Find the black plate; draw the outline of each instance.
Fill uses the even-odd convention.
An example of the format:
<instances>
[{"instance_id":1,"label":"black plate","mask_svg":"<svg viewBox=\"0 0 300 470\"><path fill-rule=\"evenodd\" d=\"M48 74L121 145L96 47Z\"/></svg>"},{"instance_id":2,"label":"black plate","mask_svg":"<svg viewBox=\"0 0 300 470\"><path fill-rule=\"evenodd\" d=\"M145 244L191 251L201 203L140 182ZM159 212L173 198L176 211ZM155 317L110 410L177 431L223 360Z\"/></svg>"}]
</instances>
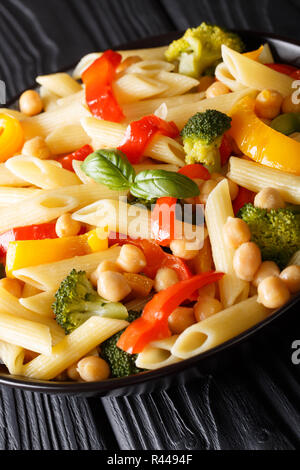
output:
<instances>
[{"instance_id":1,"label":"black plate","mask_svg":"<svg viewBox=\"0 0 300 470\"><path fill-rule=\"evenodd\" d=\"M119 379L109 379L101 382L85 383L59 382L34 380L10 375L4 372L0 372L0 384L32 391L54 394L81 395L87 396L98 395L122 396L132 394L138 394L167 388L171 384L184 382L189 378L201 376L212 371L222 363L222 367L227 363L234 367L235 357L243 355L247 361L247 340L255 333L265 335L270 327L280 320L284 314L297 310L300 298L300 293L271 316L247 331L215 348L199 355L175 364L157 370ZM264 42L268 42L274 55L275 61L295 65L300 68L300 42L287 39L276 35L264 33L243 31L237 31L245 41L248 51L257 48ZM180 36L182 32L174 32L158 36L151 37L121 45L115 49L134 49L160 46L167 44ZM286 317L283 321L289 321ZM74 68L71 66L66 69Z\"/></svg>"}]
</instances>

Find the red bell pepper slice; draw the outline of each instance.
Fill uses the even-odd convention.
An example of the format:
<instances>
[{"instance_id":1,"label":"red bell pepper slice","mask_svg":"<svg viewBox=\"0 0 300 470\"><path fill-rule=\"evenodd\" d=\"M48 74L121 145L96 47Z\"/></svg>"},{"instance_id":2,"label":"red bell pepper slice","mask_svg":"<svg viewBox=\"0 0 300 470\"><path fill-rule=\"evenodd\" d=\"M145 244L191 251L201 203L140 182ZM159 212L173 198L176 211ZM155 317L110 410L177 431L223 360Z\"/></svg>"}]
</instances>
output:
<instances>
[{"instance_id":1,"label":"red bell pepper slice","mask_svg":"<svg viewBox=\"0 0 300 470\"><path fill-rule=\"evenodd\" d=\"M219 150L220 153L221 165L222 166L226 164L228 160L232 153L233 149L230 138L225 133L223 136Z\"/></svg>"},{"instance_id":2,"label":"red bell pepper slice","mask_svg":"<svg viewBox=\"0 0 300 470\"><path fill-rule=\"evenodd\" d=\"M176 205L177 199L172 197L162 197L157 199L155 206L151 214L151 229L153 238L162 246L168 246L174 238L175 233Z\"/></svg>"},{"instance_id":3,"label":"red bell pepper slice","mask_svg":"<svg viewBox=\"0 0 300 470\"><path fill-rule=\"evenodd\" d=\"M74 171L72 163L74 159L75 160L84 161L86 157L92 153L93 153L93 148L89 145L84 145L84 146L72 153L62 157L60 157L56 160L61 164L63 168L70 171Z\"/></svg>"},{"instance_id":4,"label":"red bell pepper slice","mask_svg":"<svg viewBox=\"0 0 300 470\"><path fill-rule=\"evenodd\" d=\"M122 59L122 56L118 53L108 49L102 56L94 61L82 74L82 80L85 85L85 90L86 102L92 114L96 117L105 120L116 122L119 122L125 117L115 97L112 88L112 83L116 75L116 70Z\"/></svg>"},{"instance_id":5,"label":"red bell pepper slice","mask_svg":"<svg viewBox=\"0 0 300 470\"><path fill-rule=\"evenodd\" d=\"M192 179L196 179L209 180L211 176L210 175L209 171L201 164L199 163L195 163L197 164L189 164L184 166L178 170L178 173L182 174Z\"/></svg>"},{"instance_id":6,"label":"red bell pepper slice","mask_svg":"<svg viewBox=\"0 0 300 470\"><path fill-rule=\"evenodd\" d=\"M296 69L298 70L293 71L290 76L292 78L296 80L300 80L300 69Z\"/></svg>"},{"instance_id":7,"label":"red bell pepper slice","mask_svg":"<svg viewBox=\"0 0 300 470\"><path fill-rule=\"evenodd\" d=\"M45 224L34 225L14 228L1 234L0 237L0 256L4 256L6 253L10 242L20 240L39 240L49 238L58 238L55 229L55 223L43 223Z\"/></svg>"},{"instance_id":8,"label":"red bell pepper slice","mask_svg":"<svg viewBox=\"0 0 300 470\"><path fill-rule=\"evenodd\" d=\"M224 273L208 272L197 275L173 285L166 289L158 293L148 302L143 311L142 316L130 324L121 336L117 344L119 348L131 354L139 353L152 341L165 338L171 335L168 325L168 318L172 312L194 292L198 289L212 283L219 281L222 277Z\"/></svg>"},{"instance_id":9,"label":"red bell pepper slice","mask_svg":"<svg viewBox=\"0 0 300 470\"><path fill-rule=\"evenodd\" d=\"M143 270L144 274L153 279L160 268L165 267L171 268L177 272L179 280L184 280L193 277L191 271L183 260L171 254L165 252L158 244L153 241L142 239L133 239L129 237L124 238L117 233L111 232L109 236L109 246L116 244L122 245L125 244L132 244L140 248L143 252L145 256L147 264Z\"/></svg>"},{"instance_id":10,"label":"red bell pepper slice","mask_svg":"<svg viewBox=\"0 0 300 470\"><path fill-rule=\"evenodd\" d=\"M174 122L168 122L154 115L150 115L142 118L140 120L131 122L127 127L124 138L118 149L124 153L130 162L134 164L139 162L144 153L145 150L151 140L158 132L169 137L174 138L179 135L179 130Z\"/></svg>"},{"instance_id":11,"label":"red bell pepper slice","mask_svg":"<svg viewBox=\"0 0 300 470\"><path fill-rule=\"evenodd\" d=\"M253 203L254 201L255 193L245 188L240 186L239 191L237 196L233 202L233 209L235 216L243 206L248 203Z\"/></svg>"},{"instance_id":12,"label":"red bell pepper slice","mask_svg":"<svg viewBox=\"0 0 300 470\"><path fill-rule=\"evenodd\" d=\"M298 69L294 66L285 64L277 63L267 63L269 64L264 64L266 65L270 68L281 73L288 75L290 75Z\"/></svg>"}]
</instances>

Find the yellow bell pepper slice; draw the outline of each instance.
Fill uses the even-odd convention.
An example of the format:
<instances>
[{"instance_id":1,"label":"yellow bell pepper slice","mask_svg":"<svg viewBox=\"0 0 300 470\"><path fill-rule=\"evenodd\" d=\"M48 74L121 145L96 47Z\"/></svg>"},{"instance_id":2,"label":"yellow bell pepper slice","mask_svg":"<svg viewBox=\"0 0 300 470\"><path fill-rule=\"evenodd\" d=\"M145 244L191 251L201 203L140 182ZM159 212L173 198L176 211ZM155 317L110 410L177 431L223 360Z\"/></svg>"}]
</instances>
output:
<instances>
[{"instance_id":1,"label":"yellow bell pepper slice","mask_svg":"<svg viewBox=\"0 0 300 470\"><path fill-rule=\"evenodd\" d=\"M16 153L21 150L24 142L24 133L22 127L20 123L17 119L10 115L1 113L0 116L0 161L5 161L11 157Z\"/></svg>"},{"instance_id":2,"label":"yellow bell pepper slice","mask_svg":"<svg viewBox=\"0 0 300 470\"><path fill-rule=\"evenodd\" d=\"M98 231L98 229L95 229L88 232L84 235L86 238L87 243L91 251L91 252L95 252L102 251L108 248L108 234L107 232L107 236L101 236L101 235Z\"/></svg>"},{"instance_id":3,"label":"yellow bell pepper slice","mask_svg":"<svg viewBox=\"0 0 300 470\"><path fill-rule=\"evenodd\" d=\"M258 163L290 173L300 175L300 143L293 139L271 128L258 118L255 113L255 100L248 96L242 99L233 109L230 114L232 118L230 133L240 150L247 156Z\"/></svg>"},{"instance_id":4,"label":"yellow bell pepper slice","mask_svg":"<svg viewBox=\"0 0 300 470\"><path fill-rule=\"evenodd\" d=\"M246 57L250 59L255 60L257 61L264 48L264 47L262 44L258 49L244 53L242 54Z\"/></svg>"},{"instance_id":5,"label":"yellow bell pepper slice","mask_svg":"<svg viewBox=\"0 0 300 470\"><path fill-rule=\"evenodd\" d=\"M88 254L97 251L101 251L108 248L108 239L100 240L96 243L93 231L77 236L65 237L53 239L32 240L14 241L9 243L6 258L6 271L7 277L13 277L13 271L27 267L59 261L65 259Z\"/></svg>"}]
</instances>

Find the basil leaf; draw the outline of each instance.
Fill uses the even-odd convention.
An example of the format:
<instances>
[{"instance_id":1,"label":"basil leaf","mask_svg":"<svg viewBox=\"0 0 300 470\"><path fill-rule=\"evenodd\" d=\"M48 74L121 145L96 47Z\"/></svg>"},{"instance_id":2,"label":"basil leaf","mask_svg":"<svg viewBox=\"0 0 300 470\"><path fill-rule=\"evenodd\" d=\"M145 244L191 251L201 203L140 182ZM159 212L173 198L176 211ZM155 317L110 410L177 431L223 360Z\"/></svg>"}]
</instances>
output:
<instances>
[{"instance_id":1,"label":"basil leaf","mask_svg":"<svg viewBox=\"0 0 300 470\"><path fill-rule=\"evenodd\" d=\"M131 194L139 198L150 199L164 197L173 197L181 199L199 195L199 189L196 183L188 177L179 173L172 172L164 170L146 170L141 172L137 175L133 184L130 189Z\"/></svg>"},{"instance_id":2,"label":"basil leaf","mask_svg":"<svg viewBox=\"0 0 300 470\"><path fill-rule=\"evenodd\" d=\"M102 184L108 187L112 190L124 190L129 188L133 182L135 177L135 171L125 155L117 149L101 149L94 152L87 157L81 165L82 171L97 182Z\"/></svg>"}]
</instances>

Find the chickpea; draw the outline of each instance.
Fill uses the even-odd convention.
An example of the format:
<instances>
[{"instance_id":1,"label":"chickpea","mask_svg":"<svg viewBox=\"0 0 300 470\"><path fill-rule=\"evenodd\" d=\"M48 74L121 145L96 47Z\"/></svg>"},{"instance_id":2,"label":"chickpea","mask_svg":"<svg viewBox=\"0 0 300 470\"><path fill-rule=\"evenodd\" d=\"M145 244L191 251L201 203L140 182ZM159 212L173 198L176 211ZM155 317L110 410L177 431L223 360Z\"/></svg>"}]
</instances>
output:
<instances>
[{"instance_id":1,"label":"chickpea","mask_svg":"<svg viewBox=\"0 0 300 470\"><path fill-rule=\"evenodd\" d=\"M194 306L194 314L197 322L204 320L209 317L217 313L222 310L222 305L220 301L214 298L207 296L203 296L199 297L197 302Z\"/></svg>"},{"instance_id":2,"label":"chickpea","mask_svg":"<svg viewBox=\"0 0 300 470\"><path fill-rule=\"evenodd\" d=\"M300 266L296 265L291 265L287 267L280 273L280 278L285 284L288 289L291 293L297 293L300 289Z\"/></svg>"},{"instance_id":3,"label":"chickpea","mask_svg":"<svg viewBox=\"0 0 300 470\"><path fill-rule=\"evenodd\" d=\"M0 287L1 287L7 291L12 295L18 298L20 298L22 294L22 290L23 286L19 280L17 279L4 278L0 280Z\"/></svg>"},{"instance_id":4,"label":"chickpea","mask_svg":"<svg viewBox=\"0 0 300 470\"><path fill-rule=\"evenodd\" d=\"M179 279L177 274L176 271L170 268L160 268L157 272L155 277L154 286L155 290L158 292L167 288L179 282Z\"/></svg>"},{"instance_id":5,"label":"chickpea","mask_svg":"<svg viewBox=\"0 0 300 470\"><path fill-rule=\"evenodd\" d=\"M120 253L116 262L119 267L123 270L127 272L133 273L137 273L141 272L146 265L146 259L142 250L134 245L126 244L121 247Z\"/></svg>"},{"instance_id":6,"label":"chickpea","mask_svg":"<svg viewBox=\"0 0 300 470\"><path fill-rule=\"evenodd\" d=\"M223 233L226 244L232 248L236 249L242 244L250 241L251 237L251 233L249 227L247 223L241 219L232 217L228 217L228 218L223 228Z\"/></svg>"},{"instance_id":7,"label":"chickpea","mask_svg":"<svg viewBox=\"0 0 300 470\"><path fill-rule=\"evenodd\" d=\"M73 363L67 370L67 375L70 380L75 381L79 381L80 379L80 375L77 369L77 363Z\"/></svg>"},{"instance_id":8,"label":"chickpea","mask_svg":"<svg viewBox=\"0 0 300 470\"><path fill-rule=\"evenodd\" d=\"M87 356L79 361L77 365L77 370L81 379L87 382L99 381L107 379L110 375L110 369L106 361L99 357L93 356Z\"/></svg>"},{"instance_id":9,"label":"chickpea","mask_svg":"<svg viewBox=\"0 0 300 470\"><path fill-rule=\"evenodd\" d=\"M173 311L169 317L168 322L170 329L173 334L179 334L183 332L184 330L190 326L195 323L195 318L193 308L183 307L178 307Z\"/></svg>"},{"instance_id":10,"label":"chickpea","mask_svg":"<svg viewBox=\"0 0 300 470\"><path fill-rule=\"evenodd\" d=\"M65 237L74 236L78 234L81 228L81 224L80 222L73 219L72 218L71 214L67 213L65 213L57 219L55 228L57 236L60 238Z\"/></svg>"},{"instance_id":11,"label":"chickpea","mask_svg":"<svg viewBox=\"0 0 300 470\"><path fill-rule=\"evenodd\" d=\"M173 254L174 255L186 260L190 260L194 258L198 255L199 251L198 249L193 249L189 247L189 243L185 240L183 239L179 239L177 240L172 240L170 244L170 248Z\"/></svg>"},{"instance_id":12,"label":"chickpea","mask_svg":"<svg viewBox=\"0 0 300 470\"><path fill-rule=\"evenodd\" d=\"M293 103L293 97L292 99L293 94L292 94L289 96L285 97L282 103L282 108L281 106L282 113L289 113L300 112L300 103Z\"/></svg>"},{"instance_id":13,"label":"chickpea","mask_svg":"<svg viewBox=\"0 0 300 470\"><path fill-rule=\"evenodd\" d=\"M50 158L51 154L50 150L45 141L42 137L38 136L35 137L25 142L23 147L22 150L22 154L28 156L32 156L41 159L46 159Z\"/></svg>"},{"instance_id":14,"label":"chickpea","mask_svg":"<svg viewBox=\"0 0 300 470\"><path fill-rule=\"evenodd\" d=\"M204 182L200 190L200 194L198 197L199 203L204 204L206 204L208 197L212 190L217 186L218 182L214 180L211 179Z\"/></svg>"},{"instance_id":15,"label":"chickpea","mask_svg":"<svg viewBox=\"0 0 300 470\"><path fill-rule=\"evenodd\" d=\"M208 76L204 76L199 79L198 92L203 92L207 90L215 81L215 78L207 75Z\"/></svg>"},{"instance_id":16,"label":"chickpea","mask_svg":"<svg viewBox=\"0 0 300 470\"><path fill-rule=\"evenodd\" d=\"M127 296L131 291L129 284L126 279L121 273L110 271L105 271L98 274L97 289L99 295L105 299L113 302L117 302L121 300Z\"/></svg>"},{"instance_id":17,"label":"chickpea","mask_svg":"<svg viewBox=\"0 0 300 470\"><path fill-rule=\"evenodd\" d=\"M230 90L226 85L219 81L217 81L215 82L207 88L206 93L206 98L214 98L214 97L230 93Z\"/></svg>"},{"instance_id":18,"label":"chickpea","mask_svg":"<svg viewBox=\"0 0 300 470\"><path fill-rule=\"evenodd\" d=\"M234 254L233 263L233 267L238 278L247 281L252 281L255 275L261 264L261 253L259 247L255 243L251 242L247 242L240 245L237 249Z\"/></svg>"},{"instance_id":19,"label":"chickpea","mask_svg":"<svg viewBox=\"0 0 300 470\"><path fill-rule=\"evenodd\" d=\"M276 276L269 276L260 283L258 287L258 301L268 308L278 308L284 305L288 301L290 297L290 293L283 280Z\"/></svg>"},{"instance_id":20,"label":"chickpea","mask_svg":"<svg viewBox=\"0 0 300 470\"><path fill-rule=\"evenodd\" d=\"M257 288L260 283L261 282L266 278L270 276L279 276L280 272L279 268L275 262L271 261L263 261L261 265L258 270L255 274L252 284Z\"/></svg>"},{"instance_id":21,"label":"chickpea","mask_svg":"<svg viewBox=\"0 0 300 470\"><path fill-rule=\"evenodd\" d=\"M278 91L267 89L263 89L257 96L255 102L255 109L256 113L260 118L269 119L273 119L280 114L281 104L282 106L283 99L282 95Z\"/></svg>"},{"instance_id":22,"label":"chickpea","mask_svg":"<svg viewBox=\"0 0 300 470\"><path fill-rule=\"evenodd\" d=\"M110 271L117 272L121 273L122 271L119 266L115 263L111 261L107 260L103 260L98 266L95 271L92 272L90 276L90 280L94 286L96 286L98 281L99 275L101 272Z\"/></svg>"},{"instance_id":23,"label":"chickpea","mask_svg":"<svg viewBox=\"0 0 300 470\"><path fill-rule=\"evenodd\" d=\"M198 288L198 293L199 297L206 296L214 298L216 295L216 285L215 283L211 283L199 289Z\"/></svg>"},{"instance_id":24,"label":"chickpea","mask_svg":"<svg viewBox=\"0 0 300 470\"><path fill-rule=\"evenodd\" d=\"M285 203L279 191L273 188L267 187L262 190L258 193L256 195L254 199L254 206L260 208L267 209L267 210L283 208L285 207Z\"/></svg>"},{"instance_id":25,"label":"chickpea","mask_svg":"<svg viewBox=\"0 0 300 470\"><path fill-rule=\"evenodd\" d=\"M117 69L117 72L118 74L123 72L129 67L134 64L139 62L142 60L141 57L136 55L137 56L130 56L123 60L120 64Z\"/></svg>"},{"instance_id":26,"label":"chickpea","mask_svg":"<svg viewBox=\"0 0 300 470\"><path fill-rule=\"evenodd\" d=\"M28 116L32 116L38 114L42 111L43 107L43 103L41 98L39 94L34 90L28 90L24 92L23 92L19 100L19 107L21 112Z\"/></svg>"}]
</instances>

